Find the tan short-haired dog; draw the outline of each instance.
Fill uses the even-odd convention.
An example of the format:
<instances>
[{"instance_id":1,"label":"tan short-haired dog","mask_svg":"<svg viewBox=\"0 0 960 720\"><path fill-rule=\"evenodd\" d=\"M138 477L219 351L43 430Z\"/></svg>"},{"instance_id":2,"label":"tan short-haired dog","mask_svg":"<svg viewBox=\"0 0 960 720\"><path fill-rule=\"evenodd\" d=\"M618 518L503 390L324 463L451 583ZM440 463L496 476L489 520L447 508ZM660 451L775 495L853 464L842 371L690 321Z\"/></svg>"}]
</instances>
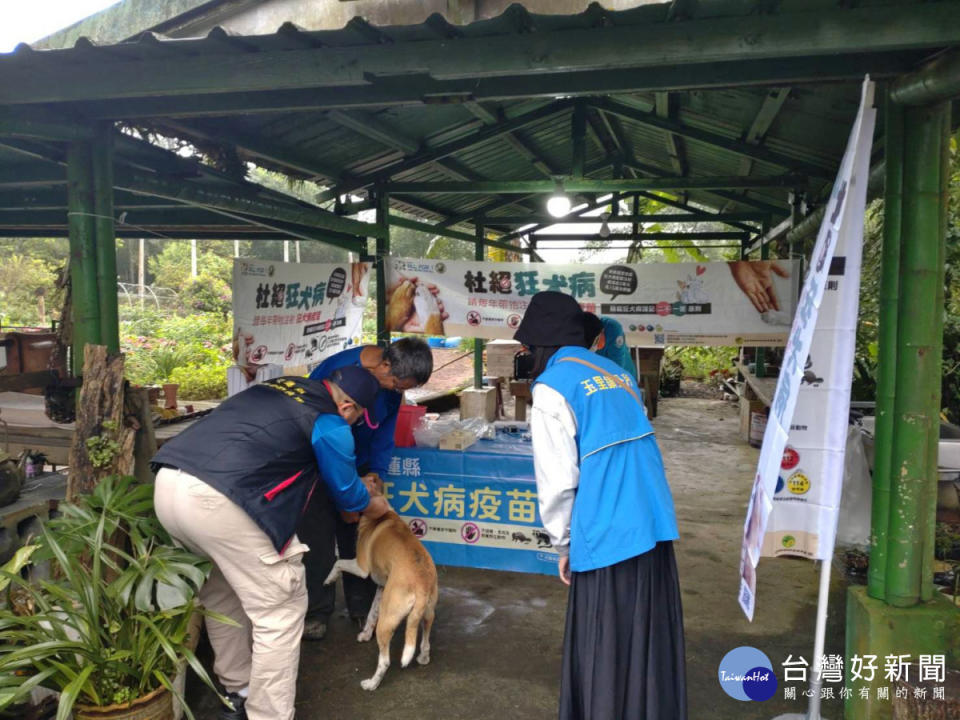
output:
<instances>
[{"instance_id":1,"label":"tan short-haired dog","mask_svg":"<svg viewBox=\"0 0 960 720\"><path fill-rule=\"evenodd\" d=\"M325 584L335 583L343 571L365 578L371 576L378 586L365 626L357 638L360 643L370 640L375 628L379 647L378 665L375 674L360 683L364 690L373 690L377 688L390 664L389 647L393 634L403 619L407 618L404 648L401 660L402 667L407 667L413 658L416 647L418 628L422 621L423 631L417 663L428 664L430 657L430 632L434 619L438 593L436 568L429 553L403 520L392 509L375 521L361 515L359 523L356 559L338 560L326 579ZM374 494L382 494L382 480L375 476Z\"/></svg>"}]
</instances>

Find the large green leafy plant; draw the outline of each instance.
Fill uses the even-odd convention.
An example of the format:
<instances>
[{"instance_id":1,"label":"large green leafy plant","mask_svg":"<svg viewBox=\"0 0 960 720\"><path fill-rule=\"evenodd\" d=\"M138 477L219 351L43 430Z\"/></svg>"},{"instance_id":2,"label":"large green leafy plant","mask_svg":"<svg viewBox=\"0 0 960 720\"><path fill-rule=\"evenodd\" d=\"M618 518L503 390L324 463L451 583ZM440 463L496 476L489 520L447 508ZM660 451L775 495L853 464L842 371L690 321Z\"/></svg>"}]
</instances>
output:
<instances>
[{"instance_id":1,"label":"large green leafy plant","mask_svg":"<svg viewBox=\"0 0 960 720\"><path fill-rule=\"evenodd\" d=\"M61 692L57 720L66 720L75 703L99 706L126 703L164 686L173 692L173 679L186 662L211 689L212 681L192 651L189 634L190 618L198 609L195 597L210 571L209 562L175 545L154 515L151 485L139 485L132 477L108 477L93 492L61 507L62 516L46 523L31 561L51 561L54 579L30 583L14 572L0 571L13 589L30 600L31 612L16 612L11 608L0 609L0 710L25 700L37 685ZM222 622L233 623L225 617L215 616Z\"/></svg>"}]
</instances>

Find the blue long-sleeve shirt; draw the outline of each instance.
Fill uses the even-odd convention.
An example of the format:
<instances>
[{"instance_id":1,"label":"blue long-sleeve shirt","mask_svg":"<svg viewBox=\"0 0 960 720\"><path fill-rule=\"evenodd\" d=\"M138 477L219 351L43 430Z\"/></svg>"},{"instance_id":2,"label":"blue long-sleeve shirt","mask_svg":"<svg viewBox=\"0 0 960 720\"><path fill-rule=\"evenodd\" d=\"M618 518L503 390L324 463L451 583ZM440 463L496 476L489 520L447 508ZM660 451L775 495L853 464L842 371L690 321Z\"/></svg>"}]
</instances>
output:
<instances>
[{"instance_id":1,"label":"blue long-sleeve shirt","mask_svg":"<svg viewBox=\"0 0 960 720\"><path fill-rule=\"evenodd\" d=\"M346 422L339 415L329 414L320 414L315 421L312 433L311 443L324 485L337 508L344 511L361 511L369 504L370 498L369 493L357 474L354 452L354 439Z\"/></svg>"},{"instance_id":2,"label":"blue long-sleeve shirt","mask_svg":"<svg viewBox=\"0 0 960 720\"><path fill-rule=\"evenodd\" d=\"M364 421L354 425L352 429L356 456L356 470L363 472L375 472L382 477L386 476L394 446L394 434L399 409L402 402L402 393L381 388L376 397L373 410L369 414L378 427L372 430ZM362 367L360 359L363 345L337 353L325 359L309 374L311 379L324 379L337 369L351 365Z\"/></svg>"}]
</instances>

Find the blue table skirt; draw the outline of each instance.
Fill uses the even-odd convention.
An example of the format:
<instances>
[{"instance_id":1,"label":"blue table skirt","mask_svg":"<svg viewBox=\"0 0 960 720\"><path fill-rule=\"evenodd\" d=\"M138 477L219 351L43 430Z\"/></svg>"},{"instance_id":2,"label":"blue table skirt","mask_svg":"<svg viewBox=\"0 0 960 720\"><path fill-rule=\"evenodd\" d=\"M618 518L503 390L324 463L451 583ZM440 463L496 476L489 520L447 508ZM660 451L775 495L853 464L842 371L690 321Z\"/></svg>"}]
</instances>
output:
<instances>
[{"instance_id":1,"label":"blue table skirt","mask_svg":"<svg viewBox=\"0 0 960 720\"><path fill-rule=\"evenodd\" d=\"M386 495L392 506L422 540L437 564L555 575L558 560L541 526L530 443L501 436L496 441L480 440L464 452L422 448L395 448L385 483Z\"/></svg>"}]
</instances>

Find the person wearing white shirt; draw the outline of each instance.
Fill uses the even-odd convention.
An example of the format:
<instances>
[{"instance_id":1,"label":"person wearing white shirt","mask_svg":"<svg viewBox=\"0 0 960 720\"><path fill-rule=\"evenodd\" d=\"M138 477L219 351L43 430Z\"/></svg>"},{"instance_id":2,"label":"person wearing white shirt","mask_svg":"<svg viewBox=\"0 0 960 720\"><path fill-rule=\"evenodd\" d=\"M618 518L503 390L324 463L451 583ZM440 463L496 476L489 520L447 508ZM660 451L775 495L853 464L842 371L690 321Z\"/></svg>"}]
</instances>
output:
<instances>
[{"instance_id":1,"label":"person wearing white shirt","mask_svg":"<svg viewBox=\"0 0 960 720\"><path fill-rule=\"evenodd\" d=\"M535 294L514 337L533 354L531 429L541 520L557 554L560 579L570 586L561 675L560 720L684 720L687 716L683 625L678 576L671 542L679 538L673 503L653 429L647 419L633 378L613 361L586 350L584 312L570 295L551 291Z\"/></svg>"}]
</instances>

